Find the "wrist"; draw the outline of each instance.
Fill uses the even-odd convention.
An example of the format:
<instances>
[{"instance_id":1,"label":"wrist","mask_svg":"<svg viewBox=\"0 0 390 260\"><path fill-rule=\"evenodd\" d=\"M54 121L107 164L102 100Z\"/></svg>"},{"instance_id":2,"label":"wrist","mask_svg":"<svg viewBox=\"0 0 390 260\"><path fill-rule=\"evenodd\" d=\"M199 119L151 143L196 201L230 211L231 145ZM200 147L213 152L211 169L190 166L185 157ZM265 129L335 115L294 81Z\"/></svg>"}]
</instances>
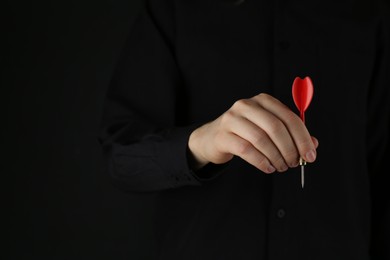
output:
<instances>
[{"instance_id":1,"label":"wrist","mask_svg":"<svg viewBox=\"0 0 390 260\"><path fill-rule=\"evenodd\" d=\"M200 139L201 133L199 132L203 131L199 128L194 130L191 134L189 138L188 145L188 159L190 168L194 170L197 170L203 167L210 162L202 155L200 147Z\"/></svg>"}]
</instances>

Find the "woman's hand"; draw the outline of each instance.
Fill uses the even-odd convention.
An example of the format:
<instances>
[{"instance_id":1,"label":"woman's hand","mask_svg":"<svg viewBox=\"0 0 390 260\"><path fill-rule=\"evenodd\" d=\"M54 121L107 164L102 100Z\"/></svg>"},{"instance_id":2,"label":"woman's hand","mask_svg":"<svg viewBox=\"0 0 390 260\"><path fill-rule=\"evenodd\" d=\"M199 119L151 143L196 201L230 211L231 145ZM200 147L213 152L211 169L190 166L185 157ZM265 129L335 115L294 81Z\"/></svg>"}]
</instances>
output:
<instances>
[{"instance_id":1,"label":"woman's hand","mask_svg":"<svg viewBox=\"0 0 390 260\"><path fill-rule=\"evenodd\" d=\"M265 94L260 94L249 99L238 100L231 108L215 120L200 127L191 133L189 140L189 149L192 154L195 164L194 168L200 168L210 162L216 164L226 163L234 157L232 156L238 156L265 173L271 173L275 171L284 172L290 167L294 167L298 166L300 156L308 162L314 162L316 158L316 149L318 145L317 139L311 136L300 118L286 106L276 99L269 95Z\"/></svg>"}]
</instances>

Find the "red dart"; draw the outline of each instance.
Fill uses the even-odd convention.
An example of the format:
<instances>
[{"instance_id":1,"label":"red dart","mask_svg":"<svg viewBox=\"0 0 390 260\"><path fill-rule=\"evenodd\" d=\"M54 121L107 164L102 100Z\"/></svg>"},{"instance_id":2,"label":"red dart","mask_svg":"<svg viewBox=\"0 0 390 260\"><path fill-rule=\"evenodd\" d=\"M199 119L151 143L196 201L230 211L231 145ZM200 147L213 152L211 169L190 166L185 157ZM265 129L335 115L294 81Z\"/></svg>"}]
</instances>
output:
<instances>
[{"instance_id":1,"label":"red dart","mask_svg":"<svg viewBox=\"0 0 390 260\"><path fill-rule=\"evenodd\" d=\"M294 102L300 113L300 117L305 124L305 112L309 106L311 102L313 95L314 91L313 84L309 76L302 79L300 77L296 77L293 83L292 89L292 93ZM302 189L304 186L304 167L307 163L302 159L304 158L300 158L299 164L301 165L301 183Z\"/></svg>"},{"instance_id":2,"label":"red dart","mask_svg":"<svg viewBox=\"0 0 390 260\"><path fill-rule=\"evenodd\" d=\"M309 76L302 79L300 77L296 77L293 83L292 90L293 99L296 106L300 112L300 116L303 122L305 122L305 118L304 114L311 102L313 95L314 90L313 88L313 84Z\"/></svg>"}]
</instances>

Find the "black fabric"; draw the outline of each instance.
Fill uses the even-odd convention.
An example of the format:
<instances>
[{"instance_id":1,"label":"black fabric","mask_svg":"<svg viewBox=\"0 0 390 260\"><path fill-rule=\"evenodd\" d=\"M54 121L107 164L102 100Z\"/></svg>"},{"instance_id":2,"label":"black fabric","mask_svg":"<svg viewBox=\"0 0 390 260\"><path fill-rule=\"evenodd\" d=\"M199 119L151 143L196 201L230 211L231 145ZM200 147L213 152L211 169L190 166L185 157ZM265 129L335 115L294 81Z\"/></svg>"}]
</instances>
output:
<instances>
[{"instance_id":1,"label":"black fabric","mask_svg":"<svg viewBox=\"0 0 390 260\"><path fill-rule=\"evenodd\" d=\"M390 78L390 41L389 6L379 1L271 1L247 0L240 4L214 0L149 0L142 11L130 34L115 75L108 91L100 138L113 180L126 190L159 193L156 208L156 250L157 259L371 259L390 259L389 202L390 195L385 182L387 172L385 161L389 159ZM306 188L301 190L299 169L291 169L283 174L266 175L237 157L224 166L210 165L198 172L191 171L187 158L187 144L190 133L199 125L214 119L229 108L236 100L251 97L262 92L271 94L293 109L294 105L291 96L291 85L295 77L308 75L313 79L315 89L313 101L306 115L306 123L311 133L320 140L317 162L306 166Z\"/></svg>"}]
</instances>

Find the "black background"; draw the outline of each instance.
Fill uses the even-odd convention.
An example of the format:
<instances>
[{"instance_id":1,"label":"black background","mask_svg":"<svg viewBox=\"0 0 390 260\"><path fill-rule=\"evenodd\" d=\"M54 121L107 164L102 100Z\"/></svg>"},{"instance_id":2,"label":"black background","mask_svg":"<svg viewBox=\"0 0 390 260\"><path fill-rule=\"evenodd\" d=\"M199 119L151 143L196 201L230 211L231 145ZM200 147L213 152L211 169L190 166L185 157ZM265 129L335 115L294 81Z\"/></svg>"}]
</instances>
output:
<instances>
[{"instance_id":1,"label":"black background","mask_svg":"<svg viewBox=\"0 0 390 260\"><path fill-rule=\"evenodd\" d=\"M122 47L141 4L141 0L60 1L8 1L2 11L6 20L3 24L2 42L6 44L3 48L1 60L5 63L1 78L1 145L2 155L1 171L5 202L7 206L6 240L10 242L5 251L9 259L151 259L154 251L149 249L153 242L149 227L153 213L149 203L153 200L153 194L126 194L112 186L109 176L105 174L101 151L97 137L104 96Z\"/></svg>"}]
</instances>

